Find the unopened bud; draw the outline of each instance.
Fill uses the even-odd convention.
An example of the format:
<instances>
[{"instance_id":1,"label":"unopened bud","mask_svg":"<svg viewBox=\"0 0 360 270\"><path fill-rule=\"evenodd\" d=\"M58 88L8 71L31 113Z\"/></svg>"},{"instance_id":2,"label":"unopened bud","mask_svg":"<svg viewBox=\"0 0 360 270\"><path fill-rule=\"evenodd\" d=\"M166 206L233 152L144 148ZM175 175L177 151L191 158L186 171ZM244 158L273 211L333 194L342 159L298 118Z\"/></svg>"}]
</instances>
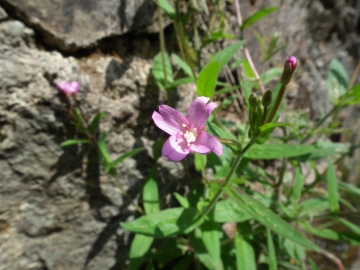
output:
<instances>
[{"instance_id":1,"label":"unopened bud","mask_svg":"<svg viewBox=\"0 0 360 270\"><path fill-rule=\"evenodd\" d=\"M281 82L283 85L287 85L290 81L294 72L296 69L298 64L298 60L293 56L289 56L286 60L284 65L284 69L281 78Z\"/></svg>"},{"instance_id":2,"label":"unopened bud","mask_svg":"<svg viewBox=\"0 0 360 270\"><path fill-rule=\"evenodd\" d=\"M258 98L256 94L255 93L251 93L249 97L249 103L251 107L256 108L258 103Z\"/></svg>"},{"instance_id":3,"label":"unopened bud","mask_svg":"<svg viewBox=\"0 0 360 270\"><path fill-rule=\"evenodd\" d=\"M272 99L272 92L270 90L266 90L266 91L263 96L262 99L262 103L264 107L268 107L271 103Z\"/></svg>"}]
</instances>

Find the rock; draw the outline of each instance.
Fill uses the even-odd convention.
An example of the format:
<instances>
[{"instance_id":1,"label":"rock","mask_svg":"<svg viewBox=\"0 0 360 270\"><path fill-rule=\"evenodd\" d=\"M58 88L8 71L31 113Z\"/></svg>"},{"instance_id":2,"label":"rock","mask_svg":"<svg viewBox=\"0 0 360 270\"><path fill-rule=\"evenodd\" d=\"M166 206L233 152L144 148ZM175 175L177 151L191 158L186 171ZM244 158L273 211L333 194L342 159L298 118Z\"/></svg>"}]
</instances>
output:
<instances>
[{"instance_id":1,"label":"rock","mask_svg":"<svg viewBox=\"0 0 360 270\"><path fill-rule=\"evenodd\" d=\"M8 18L8 16L6 12L3 8L0 7L0 21L4 20Z\"/></svg>"},{"instance_id":2,"label":"rock","mask_svg":"<svg viewBox=\"0 0 360 270\"><path fill-rule=\"evenodd\" d=\"M68 1L62 0L37 0L33 1L21 0L5 0L0 3L28 24L32 26L44 36L44 42L51 46L68 51L74 51L80 48L86 48L94 44L98 41L104 38L123 34L149 26L153 23L156 9L156 5L150 0L115 0L99 1L77 0Z\"/></svg>"}]
</instances>

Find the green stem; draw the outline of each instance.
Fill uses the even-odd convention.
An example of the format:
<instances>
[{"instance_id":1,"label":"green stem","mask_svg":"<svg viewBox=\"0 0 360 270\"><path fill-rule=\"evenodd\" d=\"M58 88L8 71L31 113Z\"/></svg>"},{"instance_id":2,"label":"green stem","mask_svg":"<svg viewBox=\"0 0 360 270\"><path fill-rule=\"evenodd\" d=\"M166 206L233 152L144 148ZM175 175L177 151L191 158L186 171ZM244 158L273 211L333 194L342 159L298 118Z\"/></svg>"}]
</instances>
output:
<instances>
[{"instance_id":1,"label":"green stem","mask_svg":"<svg viewBox=\"0 0 360 270\"><path fill-rule=\"evenodd\" d=\"M207 215L213 208L223 193L224 190L227 186L233 174L239 165L246 151L252 146L256 139L254 136L245 147L242 151L240 155L238 155L231 167L229 172L224 182L212 199L206 208L205 208L199 213L200 217Z\"/></svg>"},{"instance_id":2,"label":"green stem","mask_svg":"<svg viewBox=\"0 0 360 270\"><path fill-rule=\"evenodd\" d=\"M273 120L278 110L284 95L286 89L286 85L284 85L282 84L278 95L267 120L266 123L271 123Z\"/></svg>"}]
</instances>

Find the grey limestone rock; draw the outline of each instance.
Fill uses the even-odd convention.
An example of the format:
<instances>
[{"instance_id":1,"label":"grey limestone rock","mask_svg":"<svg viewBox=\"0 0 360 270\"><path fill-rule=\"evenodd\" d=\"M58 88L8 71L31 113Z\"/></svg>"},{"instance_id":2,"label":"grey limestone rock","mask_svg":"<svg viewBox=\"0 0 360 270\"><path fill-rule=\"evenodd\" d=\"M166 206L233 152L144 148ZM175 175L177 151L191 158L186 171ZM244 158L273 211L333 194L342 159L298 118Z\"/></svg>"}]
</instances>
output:
<instances>
[{"instance_id":1,"label":"grey limestone rock","mask_svg":"<svg viewBox=\"0 0 360 270\"><path fill-rule=\"evenodd\" d=\"M153 23L156 9L156 5L150 0L108 0L104 1L90 0L34 0L30 1L26 0L1 0L0 4L5 6L12 11L19 17L40 32L44 37L44 41L49 45L63 50L72 51L91 46L99 40L104 38L127 33L134 30L145 28Z\"/></svg>"}]
</instances>

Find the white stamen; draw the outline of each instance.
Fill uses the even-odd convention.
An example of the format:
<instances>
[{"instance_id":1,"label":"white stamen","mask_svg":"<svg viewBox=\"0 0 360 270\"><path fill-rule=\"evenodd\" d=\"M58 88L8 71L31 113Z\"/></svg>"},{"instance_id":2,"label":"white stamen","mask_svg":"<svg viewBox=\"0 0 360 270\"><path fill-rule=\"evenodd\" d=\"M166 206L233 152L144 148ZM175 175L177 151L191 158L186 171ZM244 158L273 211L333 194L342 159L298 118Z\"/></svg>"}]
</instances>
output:
<instances>
[{"instance_id":1,"label":"white stamen","mask_svg":"<svg viewBox=\"0 0 360 270\"><path fill-rule=\"evenodd\" d=\"M183 123L182 126L183 127L187 127L187 125Z\"/></svg>"},{"instance_id":2,"label":"white stamen","mask_svg":"<svg viewBox=\"0 0 360 270\"><path fill-rule=\"evenodd\" d=\"M185 134L183 135L188 144L189 147L190 145L190 144L196 141L196 137L194 133L190 131L187 130Z\"/></svg>"}]
</instances>

